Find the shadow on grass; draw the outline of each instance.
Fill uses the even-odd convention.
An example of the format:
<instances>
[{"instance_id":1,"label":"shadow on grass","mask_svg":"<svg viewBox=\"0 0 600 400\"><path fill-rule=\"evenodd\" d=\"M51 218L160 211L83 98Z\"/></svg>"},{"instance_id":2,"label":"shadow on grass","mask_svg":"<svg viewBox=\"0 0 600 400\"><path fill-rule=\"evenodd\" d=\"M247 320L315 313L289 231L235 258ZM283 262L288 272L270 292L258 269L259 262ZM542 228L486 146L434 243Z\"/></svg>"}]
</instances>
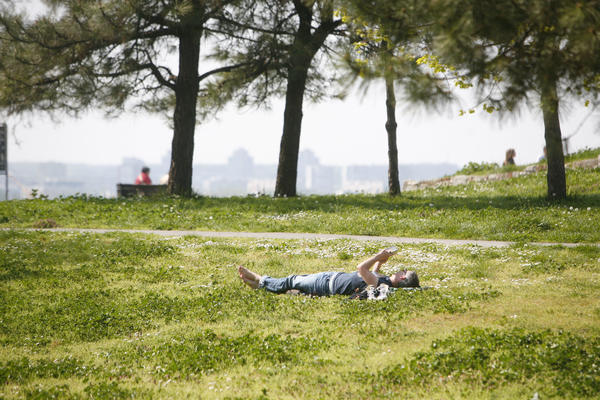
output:
<instances>
[{"instance_id":1,"label":"shadow on grass","mask_svg":"<svg viewBox=\"0 0 600 400\"><path fill-rule=\"evenodd\" d=\"M360 208L387 211L402 209L419 209L423 208L479 210L486 209L516 210L521 209L554 207L559 206L590 207L600 207L600 194L587 194L571 196L564 200L551 201L543 196L472 196L464 198L443 195L426 197L409 194L396 197L385 195L306 196L283 199L271 199L266 201L262 198L238 198L220 199L206 198L199 200L200 204L194 204L194 208L215 207L242 207L254 211L277 212L281 213L299 211L317 211L325 213L332 213L347 208Z\"/></svg>"}]
</instances>

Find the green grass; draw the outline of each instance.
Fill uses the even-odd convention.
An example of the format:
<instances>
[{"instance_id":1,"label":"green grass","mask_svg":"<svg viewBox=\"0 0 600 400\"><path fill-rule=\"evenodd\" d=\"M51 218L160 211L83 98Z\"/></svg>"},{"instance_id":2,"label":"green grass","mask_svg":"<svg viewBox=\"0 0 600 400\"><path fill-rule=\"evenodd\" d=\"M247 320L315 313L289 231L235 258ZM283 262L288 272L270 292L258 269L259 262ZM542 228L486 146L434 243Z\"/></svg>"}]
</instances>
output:
<instances>
[{"instance_id":1,"label":"green grass","mask_svg":"<svg viewBox=\"0 0 600 400\"><path fill-rule=\"evenodd\" d=\"M470 162L453 175L482 175L503 173L523 170L529 165L513 165L501 166L496 163L488 163L484 162L480 163ZM583 149L565 156L565 163L569 163L575 161L598 158L600 155L600 148L592 149L588 148ZM545 161L541 161L537 164L545 164Z\"/></svg>"},{"instance_id":2,"label":"green grass","mask_svg":"<svg viewBox=\"0 0 600 400\"><path fill-rule=\"evenodd\" d=\"M264 197L216 198L107 199L84 196L0 202L0 267L0 399L217 398L221 399L340 398L480 398L484 399L545 398L598 398L600 394L600 301L600 229L600 170L567 170L569 199L555 204L545 200L545 173L505 180L409 192L395 198L385 195L312 196L284 199ZM188 237L169 239L121 233L99 234L13 230L9 228L56 227L134 228L233 231L281 231L476 239L513 240L520 244L505 248L483 248L475 246L403 245L384 270L416 269L427 291L399 291L383 302L349 301L342 297L314 298L271 294L248 289L236 276L235 266L241 263L260 273L274 276L330 270L349 271L382 246L376 242L300 240L243 240ZM529 241L582 243L576 248L532 246Z\"/></svg>"},{"instance_id":3,"label":"green grass","mask_svg":"<svg viewBox=\"0 0 600 400\"><path fill-rule=\"evenodd\" d=\"M569 155L565 156L565 161L568 162L587 159L596 158L600 156L600 148L585 148Z\"/></svg>"},{"instance_id":4,"label":"green grass","mask_svg":"<svg viewBox=\"0 0 600 400\"><path fill-rule=\"evenodd\" d=\"M526 165L511 165L501 166L496 163L484 163L486 162L478 163L474 162L470 162L462 168L453 175L484 175L502 173L518 171L525 169Z\"/></svg>"},{"instance_id":5,"label":"green grass","mask_svg":"<svg viewBox=\"0 0 600 400\"><path fill-rule=\"evenodd\" d=\"M524 244L505 248L483 248L475 246L405 245L385 266L385 271L414 268L429 290L396 292L384 302L348 301L343 297L317 298L272 294L249 289L236 277L235 266L241 263L258 272L275 276L331 270L350 270L381 246L375 242L300 240L244 240L195 238L164 239L148 235L8 231L0 231L0 398L21 399L217 398L221 399L340 398L497 398L501 399L524 398L597 398L600 394L600 306L597 295L600 289L600 248L596 246L562 247L541 247Z\"/></svg>"},{"instance_id":6,"label":"green grass","mask_svg":"<svg viewBox=\"0 0 600 400\"><path fill-rule=\"evenodd\" d=\"M432 238L483 239L493 240L596 243L600 241L600 169L590 170L576 169L567 171L569 198L561 202L549 202L546 198L546 177L544 172L502 181L483 182L404 193L398 197L383 195L304 196L294 198L247 197L221 198L198 197L191 199L172 198L152 199L109 199L81 196L52 200L40 199L0 202L0 227L25 228L48 226L98 228L130 228L268 232L273 231L403 236Z\"/></svg>"},{"instance_id":7,"label":"green grass","mask_svg":"<svg viewBox=\"0 0 600 400\"><path fill-rule=\"evenodd\" d=\"M391 386L401 387L411 385L424 389L433 382L442 388L447 382L457 381L469 385L497 388L513 383L521 384L525 381L533 380L547 383L543 394L552 397L591 397L599 395L600 381L600 365L596 364L600 357L600 338L584 338L561 330L553 332L549 330L532 332L521 328L515 328L510 330L484 329L471 327L459 331L447 338L433 341L429 349L416 353L406 360L376 373L366 375L365 383L374 386L374 394L380 389Z\"/></svg>"}]
</instances>

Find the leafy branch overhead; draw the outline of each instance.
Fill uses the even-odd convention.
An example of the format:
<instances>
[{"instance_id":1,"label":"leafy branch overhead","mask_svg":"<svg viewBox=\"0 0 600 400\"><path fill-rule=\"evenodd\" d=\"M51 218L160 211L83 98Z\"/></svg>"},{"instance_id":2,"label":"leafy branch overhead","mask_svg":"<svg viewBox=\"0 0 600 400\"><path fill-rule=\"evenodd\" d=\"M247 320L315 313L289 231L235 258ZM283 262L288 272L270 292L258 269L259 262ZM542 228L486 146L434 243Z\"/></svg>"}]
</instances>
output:
<instances>
[{"instance_id":1,"label":"leafy branch overhead","mask_svg":"<svg viewBox=\"0 0 600 400\"><path fill-rule=\"evenodd\" d=\"M443 64L432 54L424 34L426 27L415 19L410 19L408 15L396 22L403 33L401 38L397 36L391 36L388 27L380 24L375 20L370 20L360 15L356 9L339 8L336 12L349 25L349 37L351 44L344 56L345 64L349 69L349 73L344 78L348 87L361 77L361 85L366 89L371 81L378 78L391 79L402 88L406 103L410 105L437 106L446 103L454 97L451 82L460 82L465 85L463 78L456 73L454 69Z\"/></svg>"},{"instance_id":2,"label":"leafy branch overhead","mask_svg":"<svg viewBox=\"0 0 600 400\"><path fill-rule=\"evenodd\" d=\"M191 195L193 139L197 122L196 103L202 85L209 83L217 76L241 69L246 74L259 74L265 63L262 57L250 60L221 59L218 64L200 57L201 43L209 45L222 39L223 34L218 28L235 7L247 6L248 2L240 0L185 1L173 0L107 0L103 1L53 0L45 2L51 7L35 18L15 11L20 4L15 0L4 0L0 13L0 108L9 115L39 111L51 113L65 112L74 116L95 108L103 109L108 115L115 115L127 108L136 108L165 114L172 119L173 139L168 189L171 194ZM230 27L231 34L235 34L241 27Z\"/></svg>"},{"instance_id":3,"label":"leafy branch overhead","mask_svg":"<svg viewBox=\"0 0 600 400\"><path fill-rule=\"evenodd\" d=\"M9 106L9 112L21 112L36 109L47 111L66 110L77 113L97 104L105 105L111 110L119 109L130 96L146 91L155 92L164 86L173 86L168 77L173 75L167 67L156 66L155 61L158 57L156 46L162 36L172 34L174 30L165 26L155 26L143 20L131 21L128 17L133 10L127 10L129 2L117 7L105 4L71 7L69 11L56 17L46 16L32 22L27 21L22 15L10 16L4 10L0 18L2 29L2 106Z\"/></svg>"},{"instance_id":4,"label":"leafy branch overhead","mask_svg":"<svg viewBox=\"0 0 600 400\"><path fill-rule=\"evenodd\" d=\"M238 107L253 106L268 108L272 97L284 97L287 91L288 78L295 65L316 57L316 61L310 65L304 92L315 102L331 93L328 89L333 71L322 68L322 63L336 54L338 45L334 38L343 36L342 21L333 17L333 11L329 1L315 2L269 0L263 1L250 1L246 2L244 7L239 7L229 10L220 17L217 24L210 31L222 36L223 40L216 42L209 57L215 61L230 60L249 66L220 76L203 88L198 109L200 113L209 114L221 108L230 101L234 101Z\"/></svg>"},{"instance_id":5,"label":"leafy branch overhead","mask_svg":"<svg viewBox=\"0 0 600 400\"><path fill-rule=\"evenodd\" d=\"M54 11L32 21L26 15L9 13L7 5L0 13L0 54L2 61L0 65L0 78L1 82L0 105L11 114L37 110L52 112L66 111L76 115L93 107L100 107L110 112L120 112L130 99L138 106L154 108L159 104L172 104L165 99L173 95L176 87L177 71L172 69L175 63L171 54L177 45L177 38L187 29L194 29L212 35L209 25L222 18L223 6L234 1L216 2L212 8L207 2L201 10L191 6L189 2L127 0L97 2L51 1ZM198 75L198 81L239 68L248 68L248 63L241 62L219 66Z\"/></svg>"},{"instance_id":6,"label":"leafy branch overhead","mask_svg":"<svg viewBox=\"0 0 600 400\"><path fill-rule=\"evenodd\" d=\"M419 36L427 51L417 59L433 68L433 73L444 73L447 66L452 66L455 74L462 78L455 83L460 88L473 87L479 105L488 113L500 111L499 115L517 112L520 106L534 106L542 111L548 163L548 198L563 199L567 196L559 115L560 105L569 100L582 98L587 103L596 100L600 94L600 33L598 29L600 18L600 5L597 1L559 0L545 1L503 0L497 1L445 0L424 4L407 1L390 2L375 0L367 3L356 0L349 0L353 11L369 23L380 28L395 46L402 45L410 31L403 22L414 17L423 31ZM476 110L473 106L467 112L472 113Z\"/></svg>"}]
</instances>

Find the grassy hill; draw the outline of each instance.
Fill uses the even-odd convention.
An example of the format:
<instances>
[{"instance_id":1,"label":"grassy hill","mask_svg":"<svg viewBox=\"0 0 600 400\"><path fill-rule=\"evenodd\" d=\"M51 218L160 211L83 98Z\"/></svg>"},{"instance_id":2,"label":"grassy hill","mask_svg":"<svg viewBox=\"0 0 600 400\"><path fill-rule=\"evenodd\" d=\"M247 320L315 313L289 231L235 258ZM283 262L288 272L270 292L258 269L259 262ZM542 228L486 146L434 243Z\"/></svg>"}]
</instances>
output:
<instances>
[{"instance_id":1,"label":"grassy hill","mask_svg":"<svg viewBox=\"0 0 600 400\"><path fill-rule=\"evenodd\" d=\"M291 199L254 198L136 199L129 200L76 197L53 200L38 199L0 203L0 222L3 228L43 226L55 221L59 226L88 227L329 232L433 237L582 242L579 247L537 246L525 242L502 248L424 244L403 245L383 268L387 274L400 269L416 269L425 290L398 291L384 301L350 301L341 296L322 298L273 294L251 290L238 279L235 266L242 264L257 272L273 276L329 270L353 271L358 263L378 250L381 243L344 240L260 240L187 237L171 238L125 233L96 234L2 229L0 237L0 399L313 399L317 398L432 399L597 399L600 395L600 247L585 242L598 242L600 199L599 170L569 170L569 200L556 204L545 201L545 177L542 173L514 179L413 192L394 199L386 195L314 196Z\"/></svg>"},{"instance_id":2,"label":"grassy hill","mask_svg":"<svg viewBox=\"0 0 600 400\"><path fill-rule=\"evenodd\" d=\"M600 242L600 231L597 227L600 220L600 170L573 169L567 171L568 200L561 202L546 201L546 172L501 181L472 183L457 186L408 192L399 197L376 195L308 196L295 198L247 197L217 198L201 197L190 199L169 198L157 199L108 199L83 196L51 200L40 199L0 202L0 227L30 227L56 225L60 227L178 229L184 230L318 232L369 235L384 235L441 238L566 242Z\"/></svg>"},{"instance_id":3,"label":"grassy hill","mask_svg":"<svg viewBox=\"0 0 600 400\"><path fill-rule=\"evenodd\" d=\"M457 171L454 175L490 174L517 171L521 171L529 166L534 164L502 166L496 163L478 163L470 162L461 169ZM600 148L592 149L586 148L577 152L566 155L564 159L566 164L576 161L596 159L600 156ZM538 165L543 165L546 161L537 162Z\"/></svg>"},{"instance_id":4,"label":"grassy hill","mask_svg":"<svg viewBox=\"0 0 600 400\"><path fill-rule=\"evenodd\" d=\"M260 273L274 276L327 270L352 271L356 264L378 249L378 243L304 240L230 240L189 237L166 240L149 235L0 231L0 399L102 399L139 398L246 399L385 398L480 399L549 398L597 398L600 393L600 309L597 296L600 290L600 248L591 245L573 248L520 246L486 249L474 246L404 245L385 267L386 272L407 268L416 269L427 291L399 291L384 301L350 301L341 296L322 298L271 294L250 289L237 278L235 265L244 264Z\"/></svg>"}]
</instances>

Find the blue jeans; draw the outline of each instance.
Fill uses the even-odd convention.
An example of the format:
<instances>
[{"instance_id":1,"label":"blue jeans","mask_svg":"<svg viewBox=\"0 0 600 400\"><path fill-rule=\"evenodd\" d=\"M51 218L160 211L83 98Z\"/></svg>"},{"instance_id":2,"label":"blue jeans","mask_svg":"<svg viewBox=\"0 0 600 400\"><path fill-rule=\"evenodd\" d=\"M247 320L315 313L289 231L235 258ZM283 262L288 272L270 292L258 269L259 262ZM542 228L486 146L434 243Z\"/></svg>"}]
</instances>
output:
<instances>
[{"instance_id":1,"label":"blue jeans","mask_svg":"<svg viewBox=\"0 0 600 400\"><path fill-rule=\"evenodd\" d=\"M282 278L273 278L269 276L263 276L259 283L259 287L263 288L269 292L278 293L284 293L289 290L298 290L305 294L317 296L327 296L331 295L329 284L331 277L338 273L331 271L305 275L292 275Z\"/></svg>"}]
</instances>

